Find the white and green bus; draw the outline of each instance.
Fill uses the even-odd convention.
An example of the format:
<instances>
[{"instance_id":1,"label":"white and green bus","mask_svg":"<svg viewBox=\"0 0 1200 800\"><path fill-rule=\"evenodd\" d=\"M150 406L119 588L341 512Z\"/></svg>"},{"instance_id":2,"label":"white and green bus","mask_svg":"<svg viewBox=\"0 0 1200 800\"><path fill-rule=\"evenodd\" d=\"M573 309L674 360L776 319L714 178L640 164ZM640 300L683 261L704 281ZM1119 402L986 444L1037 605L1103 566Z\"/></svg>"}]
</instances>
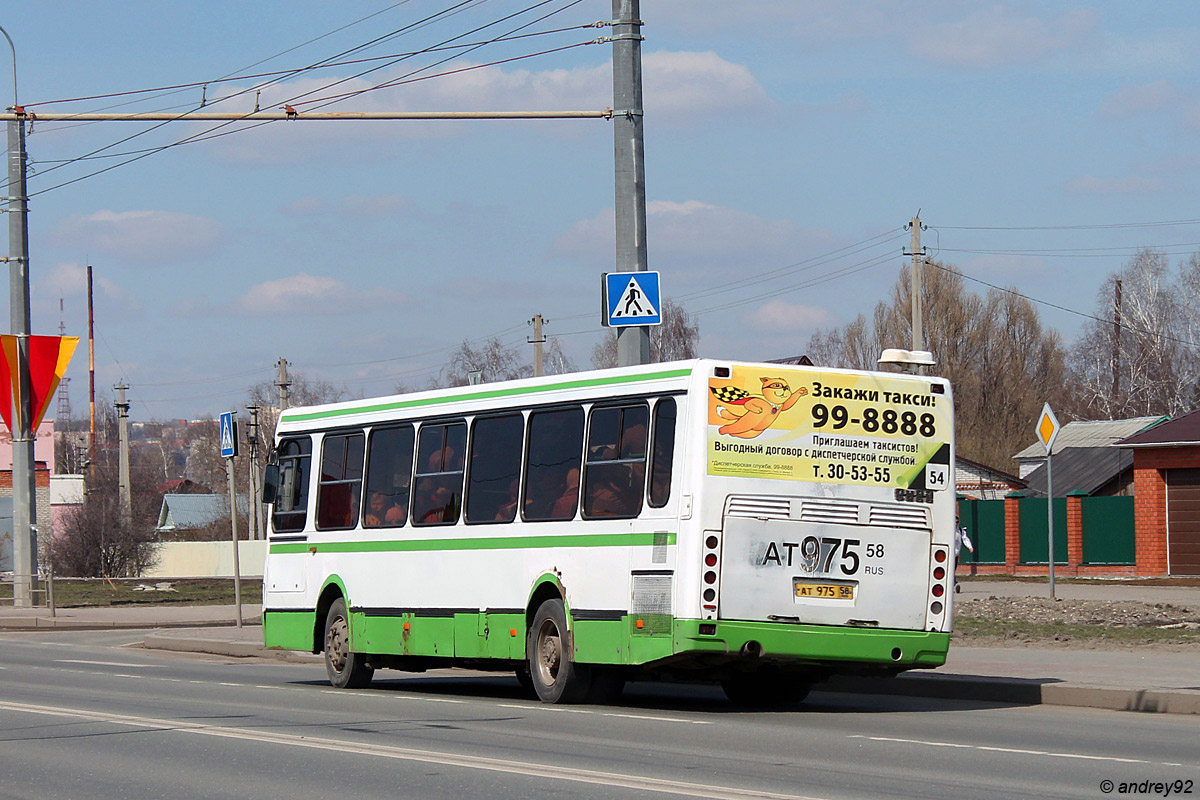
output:
<instances>
[{"instance_id":1,"label":"white and green bus","mask_svg":"<svg viewBox=\"0 0 1200 800\"><path fill-rule=\"evenodd\" d=\"M836 673L886 674L945 663L951 623L954 509L952 396L946 380L925 376L706 360L698 360L546 377L291 409L282 413L264 501L273 503L264 581L263 629L266 647L324 653L328 677L336 687L365 687L380 667L416 672L451 666L513 671L547 703L612 699L628 680L663 678L719 682L733 701L757 705L799 701L814 683Z\"/></svg>"}]
</instances>

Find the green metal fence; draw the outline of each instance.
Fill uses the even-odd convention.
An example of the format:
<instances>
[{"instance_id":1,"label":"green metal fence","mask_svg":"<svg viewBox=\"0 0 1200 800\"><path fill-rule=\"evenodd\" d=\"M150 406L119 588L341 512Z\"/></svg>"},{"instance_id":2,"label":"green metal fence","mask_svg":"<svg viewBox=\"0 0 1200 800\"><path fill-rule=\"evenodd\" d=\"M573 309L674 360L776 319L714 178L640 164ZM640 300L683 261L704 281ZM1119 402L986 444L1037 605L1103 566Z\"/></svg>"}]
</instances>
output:
<instances>
[{"instance_id":1,"label":"green metal fence","mask_svg":"<svg viewBox=\"0 0 1200 800\"><path fill-rule=\"evenodd\" d=\"M1134 514L1134 498L1130 496L1112 497L1084 497L1081 502L1083 535L1082 544L1082 563L1090 565L1131 565L1135 563L1136 552Z\"/></svg>"},{"instance_id":2,"label":"green metal fence","mask_svg":"<svg viewBox=\"0 0 1200 800\"><path fill-rule=\"evenodd\" d=\"M1005 563L1005 521L1003 500L959 500L960 521L975 547L973 554L964 548L960 556L960 563L967 564L971 563L992 565Z\"/></svg>"},{"instance_id":3,"label":"green metal fence","mask_svg":"<svg viewBox=\"0 0 1200 800\"><path fill-rule=\"evenodd\" d=\"M1019 502L1020 539L1019 544L1019 564L1048 564L1047 507L1045 498L1022 498ZM1055 564L1066 564L1068 556L1067 547L1067 519L1065 498L1055 498L1054 503L1054 556Z\"/></svg>"}]
</instances>

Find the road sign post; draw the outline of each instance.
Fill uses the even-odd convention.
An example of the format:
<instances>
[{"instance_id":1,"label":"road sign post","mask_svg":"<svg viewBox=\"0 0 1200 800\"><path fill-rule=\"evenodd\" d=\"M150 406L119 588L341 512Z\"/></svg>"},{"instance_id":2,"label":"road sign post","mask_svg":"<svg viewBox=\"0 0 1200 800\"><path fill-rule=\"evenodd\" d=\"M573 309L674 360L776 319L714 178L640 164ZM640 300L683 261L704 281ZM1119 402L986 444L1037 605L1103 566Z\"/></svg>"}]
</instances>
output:
<instances>
[{"instance_id":1,"label":"road sign post","mask_svg":"<svg viewBox=\"0 0 1200 800\"><path fill-rule=\"evenodd\" d=\"M1049 595L1051 599L1055 599L1054 548L1054 531L1052 465L1052 447L1061 427L1051 408L1050 404L1046 402L1038 422L1036 432L1046 451L1047 491L1048 513L1048 559Z\"/></svg>"},{"instance_id":2,"label":"road sign post","mask_svg":"<svg viewBox=\"0 0 1200 800\"><path fill-rule=\"evenodd\" d=\"M220 416L220 441L221 455L226 461L230 500L233 566L235 597L235 621L238 628L243 627L241 593L239 548L237 522L236 493L234 459L238 453L237 427L233 412L223 412Z\"/></svg>"}]
</instances>

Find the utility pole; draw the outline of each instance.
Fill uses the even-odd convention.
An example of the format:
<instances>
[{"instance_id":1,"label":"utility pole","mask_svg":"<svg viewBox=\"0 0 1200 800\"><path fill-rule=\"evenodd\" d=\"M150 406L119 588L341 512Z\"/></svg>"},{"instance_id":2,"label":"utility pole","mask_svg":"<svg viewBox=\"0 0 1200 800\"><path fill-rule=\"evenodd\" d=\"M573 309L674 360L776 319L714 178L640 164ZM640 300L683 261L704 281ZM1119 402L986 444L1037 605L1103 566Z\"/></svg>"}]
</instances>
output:
<instances>
[{"instance_id":1,"label":"utility pole","mask_svg":"<svg viewBox=\"0 0 1200 800\"><path fill-rule=\"evenodd\" d=\"M1122 282L1119 278L1115 280L1114 332L1112 354L1112 402L1115 404L1119 403L1119 368L1122 303Z\"/></svg>"},{"instance_id":2,"label":"utility pole","mask_svg":"<svg viewBox=\"0 0 1200 800\"><path fill-rule=\"evenodd\" d=\"M909 226L911 237L911 252L906 255L911 255L911 286L910 290L912 307L911 317L912 339L912 350L917 351L925 350L923 330L923 304L922 300L923 286L923 260L926 254L921 243L922 224L918 213L910 222Z\"/></svg>"},{"instance_id":3,"label":"utility pole","mask_svg":"<svg viewBox=\"0 0 1200 800\"><path fill-rule=\"evenodd\" d=\"M282 412L288 408L290 382L287 373L287 366L290 364L281 356L277 362L278 372L278 377L276 385L279 387L280 403L280 411Z\"/></svg>"},{"instance_id":4,"label":"utility pole","mask_svg":"<svg viewBox=\"0 0 1200 800\"><path fill-rule=\"evenodd\" d=\"M88 264L86 268L87 287L88 323L89 382L89 435L88 468L87 474L90 478L95 460L96 432L95 377L94 328L93 285L92 266Z\"/></svg>"},{"instance_id":5,"label":"utility pole","mask_svg":"<svg viewBox=\"0 0 1200 800\"><path fill-rule=\"evenodd\" d=\"M14 607L31 607L36 605L37 575L36 498L32 402L28 355L30 327L30 297L28 244L27 161L24 111L18 100L15 44L5 30L0 28L12 51L13 93L12 117L7 124L8 152L8 186L6 210L9 216L9 252L6 258L10 271L10 331L17 337L16 370L17 379L12 411L13 533Z\"/></svg>"},{"instance_id":6,"label":"utility pole","mask_svg":"<svg viewBox=\"0 0 1200 800\"><path fill-rule=\"evenodd\" d=\"M119 432L119 480L118 491L122 525L128 532L132 527L132 502L130 472L130 459L128 425L128 418L129 404L126 400L125 392L129 387L123 383L114 386L119 395L114 405L118 414Z\"/></svg>"},{"instance_id":7,"label":"utility pole","mask_svg":"<svg viewBox=\"0 0 1200 800\"><path fill-rule=\"evenodd\" d=\"M645 168L644 163L641 40L640 0L613 0L613 76L616 245L616 272L647 271ZM650 363L649 326L630 326L617 328L617 366L629 366Z\"/></svg>"},{"instance_id":8,"label":"utility pole","mask_svg":"<svg viewBox=\"0 0 1200 800\"><path fill-rule=\"evenodd\" d=\"M249 454L249 492L248 539L255 540L261 538L265 539L265 532L260 521L261 506L259 499L258 481L259 477L258 466L258 417L259 407L255 405L247 405L247 409L250 414L250 420L247 438Z\"/></svg>"},{"instance_id":9,"label":"utility pole","mask_svg":"<svg viewBox=\"0 0 1200 800\"><path fill-rule=\"evenodd\" d=\"M544 320L541 314L535 314L531 321L534 329L533 339L528 340L534 344L534 361L533 365L535 377L540 377L544 375L544 366L543 345L546 340L543 334L543 328Z\"/></svg>"}]
</instances>

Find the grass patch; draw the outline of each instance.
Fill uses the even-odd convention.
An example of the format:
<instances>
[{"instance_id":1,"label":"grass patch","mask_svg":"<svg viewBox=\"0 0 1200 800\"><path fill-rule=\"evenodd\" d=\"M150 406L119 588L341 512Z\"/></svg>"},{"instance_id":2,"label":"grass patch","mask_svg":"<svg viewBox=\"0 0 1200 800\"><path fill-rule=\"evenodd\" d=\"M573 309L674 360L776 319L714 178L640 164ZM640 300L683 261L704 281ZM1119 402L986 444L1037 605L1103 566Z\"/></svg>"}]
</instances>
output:
<instances>
[{"instance_id":1,"label":"grass patch","mask_svg":"<svg viewBox=\"0 0 1200 800\"><path fill-rule=\"evenodd\" d=\"M193 579L168 581L174 591L139 591L138 586L155 586L160 581L129 579L108 581L103 579L55 579L54 584L55 605L60 608L141 605L232 605L236 599L232 578L220 579ZM241 583L243 603L261 603L262 583L260 578L242 578ZM2 583L0 587L0 607L7 606L13 595L12 583ZM43 580L38 589L46 589L46 584ZM44 603L44 595L39 595L39 602Z\"/></svg>"},{"instance_id":2,"label":"grass patch","mask_svg":"<svg viewBox=\"0 0 1200 800\"><path fill-rule=\"evenodd\" d=\"M1107 643L1132 646L1148 644L1200 644L1200 631L1190 629L1104 625L1055 622L1037 622L979 617L956 616L954 622L954 638L959 639L994 639L1036 642L1063 641L1079 641L1096 644Z\"/></svg>"}]
</instances>

